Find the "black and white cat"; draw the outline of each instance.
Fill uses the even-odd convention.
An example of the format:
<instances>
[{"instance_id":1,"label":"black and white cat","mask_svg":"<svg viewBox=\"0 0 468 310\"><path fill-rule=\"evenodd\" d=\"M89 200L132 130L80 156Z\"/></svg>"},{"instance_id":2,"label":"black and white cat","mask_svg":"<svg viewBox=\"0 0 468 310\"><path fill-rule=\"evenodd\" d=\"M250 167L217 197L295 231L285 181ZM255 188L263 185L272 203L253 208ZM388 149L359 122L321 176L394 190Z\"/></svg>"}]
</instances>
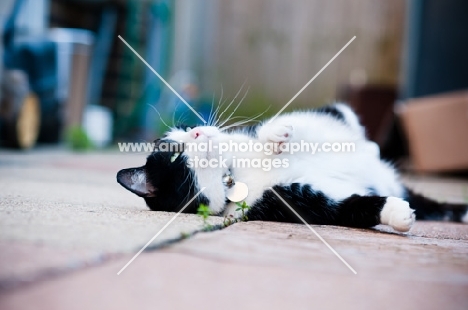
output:
<instances>
[{"instance_id":1,"label":"black and white cat","mask_svg":"<svg viewBox=\"0 0 468 310\"><path fill-rule=\"evenodd\" d=\"M183 212L196 213L199 204L208 205L213 215L241 217L241 211L236 211L237 205L226 197L236 182L247 185L249 195L240 198L250 207L247 212L247 219L301 223L300 219L281 201L280 196L309 223L347 226L352 227L370 227L380 224L386 224L401 232L409 231L415 219L441 219L449 216L451 220L468 222L467 205L443 205L411 192L400 183L396 169L380 159L378 145L366 139L364 129L351 109L342 103L313 110L289 113L254 126L227 129L216 126L180 127L173 128L158 140L155 151L147 157L146 164L141 167L121 170L117 175L117 181L127 189L144 199L151 210L160 211L178 211L203 188L206 188ZM195 148L173 151L157 147L164 142L187 144L209 144L211 148ZM352 143L355 147L349 152L327 152L320 147L337 143ZM273 152L261 152L252 148L242 151L234 146L248 143L273 146ZM284 146L312 143L316 146L315 153L302 150L294 153ZM217 166L193 165L201 160L219 162ZM250 162L241 166L237 161L241 158ZM270 167L273 160L277 165Z\"/></svg>"}]
</instances>

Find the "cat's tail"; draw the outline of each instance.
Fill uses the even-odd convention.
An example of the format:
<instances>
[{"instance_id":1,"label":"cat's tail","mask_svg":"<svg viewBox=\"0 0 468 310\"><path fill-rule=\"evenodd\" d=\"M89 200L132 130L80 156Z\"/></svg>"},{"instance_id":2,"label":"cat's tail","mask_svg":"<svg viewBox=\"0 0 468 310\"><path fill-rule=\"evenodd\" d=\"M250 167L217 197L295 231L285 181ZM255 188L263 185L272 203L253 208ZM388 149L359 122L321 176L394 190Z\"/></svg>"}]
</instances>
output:
<instances>
[{"instance_id":1,"label":"cat's tail","mask_svg":"<svg viewBox=\"0 0 468 310\"><path fill-rule=\"evenodd\" d=\"M439 202L414 192L413 190L406 188L407 196L406 194L406 199L409 203L411 208L415 209L416 219L421 220L446 220L450 221L468 223L468 203L451 203Z\"/></svg>"}]
</instances>

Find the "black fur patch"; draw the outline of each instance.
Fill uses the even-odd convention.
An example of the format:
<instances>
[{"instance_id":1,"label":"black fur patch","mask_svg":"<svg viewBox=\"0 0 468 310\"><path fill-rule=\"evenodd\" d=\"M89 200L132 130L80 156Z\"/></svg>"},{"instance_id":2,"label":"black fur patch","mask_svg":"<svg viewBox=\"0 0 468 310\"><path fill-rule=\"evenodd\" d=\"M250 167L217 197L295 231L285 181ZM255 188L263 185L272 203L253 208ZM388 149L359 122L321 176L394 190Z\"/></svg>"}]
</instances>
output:
<instances>
[{"instance_id":1,"label":"black fur patch","mask_svg":"<svg viewBox=\"0 0 468 310\"><path fill-rule=\"evenodd\" d=\"M313 190L310 185L304 185L296 183L286 186L282 186L278 185L273 188L307 223L325 225L335 225L366 228L380 224L380 213L386 201L386 197L372 196L362 196L354 195L342 201L338 202L331 199L321 192ZM249 220L279 221L284 222L303 223L270 189L264 192L263 197L257 201L247 213Z\"/></svg>"},{"instance_id":2,"label":"black fur patch","mask_svg":"<svg viewBox=\"0 0 468 310\"><path fill-rule=\"evenodd\" d=\"M175 152L164 152L156 151L147 157L147 161L145 167L147 180L153 187L157 189L157 195L154 197L144 197L146 203L151 210L158 211L172 211L177 212L194 196L199 192L194 171L187 166L186 157L182 154L171 163L171 158ZM196 213L200 203L209 204L208 198L201 193L184 211L184 213Z\"/></svg>"},{"instance_id":3,"label":"black fur patch","mask_svg":"<svg viewBox=\"0 0 468 310\"><path fill-rule=\"evenodd\" d=\"M244 134L245 134L252 138L257 138L257 130L259 126L258 124L254 124L254 125L245 126L243 129Z\"/></svg>"},{"instance_id":4,"label":"black fur patch","mask_svg":"<svg viewBox=\"0 0 468 310\"><path fill-rule=\"evenodd\" d=\"M337 119L338 120L345 122L346 120L342 112L338 110L335 106L331 105L327 106L326 106L318 108L314 110L313 111L317 113L326 114L331 116Z\"/></svg>"}]
</instances>

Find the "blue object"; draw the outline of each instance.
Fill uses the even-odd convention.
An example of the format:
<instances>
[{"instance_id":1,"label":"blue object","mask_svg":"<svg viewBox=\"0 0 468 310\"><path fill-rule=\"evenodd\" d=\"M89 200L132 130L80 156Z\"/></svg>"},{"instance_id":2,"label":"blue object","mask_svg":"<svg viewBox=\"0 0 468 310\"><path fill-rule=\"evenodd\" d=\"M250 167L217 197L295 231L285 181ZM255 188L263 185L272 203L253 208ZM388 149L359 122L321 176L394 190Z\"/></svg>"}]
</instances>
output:
<instances>
[{"instance_id":1,"label":"blue object","mask_svg":"<svg viewBox=\"0 0 468 310\"><path fill-rule=\"evenodd\" d=\"M41 106L41 128L39 136L39 140L45 142L54 142L58 141L61 124L61 120L59 108L59 103L56 97L57 77L57 47L55 42L48 41L43 38L25 38L20 41L15 40L15 21L25 0L17 0L10 15L5 24L4 31L4 58L3 60L5 69L18 69L23 71L27 74L31 90L38 96Z\"/></svg>"}]
</instances>

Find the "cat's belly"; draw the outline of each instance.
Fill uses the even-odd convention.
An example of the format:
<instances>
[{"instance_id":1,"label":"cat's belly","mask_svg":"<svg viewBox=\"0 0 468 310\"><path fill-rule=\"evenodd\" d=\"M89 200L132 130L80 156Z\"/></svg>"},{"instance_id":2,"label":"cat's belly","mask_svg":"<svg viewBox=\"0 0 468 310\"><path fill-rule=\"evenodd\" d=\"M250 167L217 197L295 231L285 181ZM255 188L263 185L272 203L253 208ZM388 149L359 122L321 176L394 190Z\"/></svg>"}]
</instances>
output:
<instances>
[{"instance_id":1,"label":"cat's belly","mask_svg":"<svg viewBox=\"0 0 468 310\"><path fill-rule=\"evenodd\" d=\"M285 155L273 156L282 160L288 159L288 167L275 168L267 171L258 168L244 169L237 169L235 173L238 180L247 184L249 188L249 195L246 200L247 204L252 204L262 196L265 190L276 185L288 185L294 183L308 184L315 190L320 191L336 201L342 200L355 194L360 195L367 195L371 194L383 196L391 196L402 197L403 189L394 170L378 159L375 155L357 154L324 154L316 156L297 156Z\"/></svg>"}]
</instances>

